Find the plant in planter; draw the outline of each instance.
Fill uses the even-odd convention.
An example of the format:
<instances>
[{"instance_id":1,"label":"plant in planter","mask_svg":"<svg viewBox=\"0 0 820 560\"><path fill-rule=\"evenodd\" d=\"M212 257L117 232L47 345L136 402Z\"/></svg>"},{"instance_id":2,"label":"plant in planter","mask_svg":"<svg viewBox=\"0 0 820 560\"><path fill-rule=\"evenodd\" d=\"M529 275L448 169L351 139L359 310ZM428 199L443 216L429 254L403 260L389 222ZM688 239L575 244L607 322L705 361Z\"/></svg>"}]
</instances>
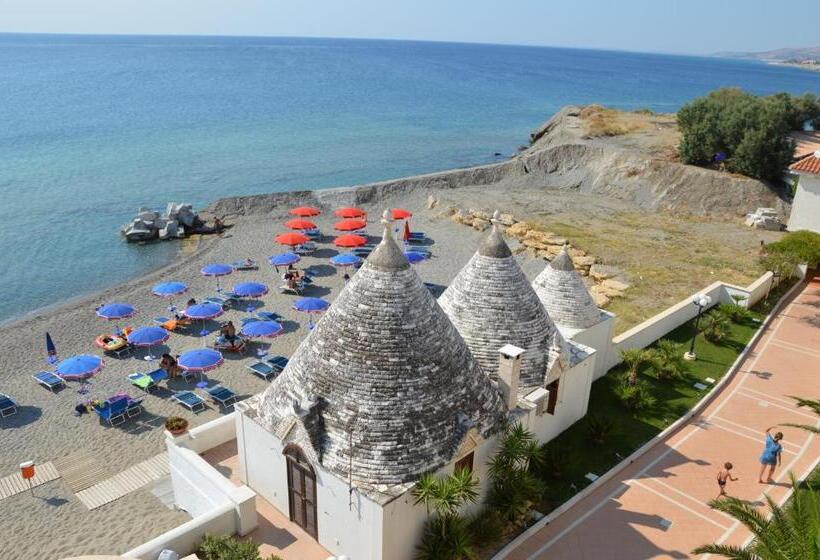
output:
<instances>
[{"instance_id":1,"label":"plant in planter","mask_svg":"<svg viewBox=\"0 0 820 560\"><path fill-rule=\"evenodd\" d=\"M165 422L165 427L171 434L175 435L179 435L186 432L188 428L189 424L187 420L183 418L175 416L167 418Z\"/></svg>"}]
</instances>

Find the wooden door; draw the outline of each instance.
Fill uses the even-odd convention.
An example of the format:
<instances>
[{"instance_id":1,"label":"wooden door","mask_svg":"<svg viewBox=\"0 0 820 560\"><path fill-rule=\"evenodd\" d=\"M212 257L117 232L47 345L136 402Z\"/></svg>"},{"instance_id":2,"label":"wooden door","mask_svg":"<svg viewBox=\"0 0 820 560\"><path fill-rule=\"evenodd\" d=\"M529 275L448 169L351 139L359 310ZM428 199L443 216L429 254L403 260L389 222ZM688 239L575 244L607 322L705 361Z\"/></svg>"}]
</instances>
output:
<instances>
[{"instance_id":1,"label":"wooden door","mask_svg":"<svg viewBox=\"0 0 820 560\"><path fill-rule=\"evenodd\" d=\"M289 455L287 459L288 469L289 509L290 519L313 537L317 539L316 485L314 473L310 467L302 464Z\"/></svg>"}]
</instances>

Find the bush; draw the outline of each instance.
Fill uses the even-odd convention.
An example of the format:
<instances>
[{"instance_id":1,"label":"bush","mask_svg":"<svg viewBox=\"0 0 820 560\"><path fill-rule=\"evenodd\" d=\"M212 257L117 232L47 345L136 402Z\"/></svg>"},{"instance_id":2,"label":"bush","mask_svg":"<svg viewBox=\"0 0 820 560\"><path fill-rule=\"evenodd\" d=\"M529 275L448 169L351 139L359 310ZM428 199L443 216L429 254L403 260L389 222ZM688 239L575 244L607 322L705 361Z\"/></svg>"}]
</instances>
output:
<instances>
[{"instance_id":1,"label":"bush","mask_svg":"<svg viewBox=\"0 0 820 560\"><path fill-rule=\"evenodd\" d=\"M612 433L615 426L613 421L607 418L603 418L593 414L590 414L587 419L587 428L590 440L594 445L603 445Z\"/></svg>"},{"instance_id":2,"label":"bush","mask_svg":"<svg viewBox=\"0 0 820 560\"><path fill-rule=\"evenodd\" d=\"M505 522L497 511L491 508L485 508L468 520L468 529L474 543L478 546L486 546L494 544L500 541L504 535L506 526Z\"/></svg>"},{"instance_id":3,"label":"bush","mask_svg":"<svg viewBox=\"0 0 820 560\"><path fill-rule=\"evenodd\" d=\"M203 540L197 553L204 560L263 560L259 554L257 544L249 540L240 539L236 537L227 535L206 535ZM277 556L271 556L266 560L277 560Z\"/></svg>"},{"instance_id":4,"label":"bush","mask_svg":"<svg viewBox=\"0 0 820 560\"><path fill-rule=\"evenodd\" d=\"M655 348L651 350L651 356L650 361L653 371L659 380L679 379L685 375L687 371L687 364L683 357L685 351L682 345L667 339L660 340Z\"/></svg>"},{"instance_id":5,"label":"bush","mask_svg":"<svg viewBox=\"0 0 820 560\"><path fill-rule=\"evenodd\" d=\"M770 258L775 259L779 258L786 261L786 266L790 266L792 270L797 264L805 264L811 267L820 264L820 234L805 230L800 230L785 234L779 241L766 245L766 250Z\"/></svg>"},{"instance_id":6,"label":"bush","mask_svg":"<svg viewBox=\"0 0 820 560\"><path fill-rule=\"evenodd\" d=\"M165 428L170 431L174 431L187 429L189 424L187 420L183 418L175 416L171 416L166 419L165 424Z\"/></svg>"},{"instance_id":7,"label":"bush","mask_svg":"<svg viewBox=\"0 0 820 560\"><path fill-rule=\"evenodd\" d=\"M719 310L713 310L702 317L701 322L700 329L706 339L711 342L717 344L721 343L729 334L730 327L729 322L729 318Z\"/></svg>"},{"instance_id":8,"label":"bush","mask_svg":"<svg viewBox=\"0 0 820 560\"><path fill-rule=\"evenodd\" d=\"M723 314L733 322L736 323L742 323L749 320L752 316L752 313L745 307L736 303L731 304L722 304L718 305L717 310L718 312Z\"/></svg>"},{"instance_id":9,"label":"bush","mask_svg":"<svg viewBox=\"0 0 820 560\"><path fill-rule=\"evenodd\" d=\"M486 502L496 509L502 517L513 523L522 522L532 505L541 499L545 489L542 483L532 472L541 468L542 454L533 434L518 424L507 428L500 442L499 450L489 463L489 472L492 484Z\"/></svg>"},{"instance_id":10,"label":"bush","mask_svg":"<svg viewBox=\"0 0 820 560\"><path fill-rule=\"evenodd\" d=\"M639 371L642 365L649 361L650 353L644 349L637 348L633 349L620 350L620 357L627 370L627 378L629 384L634 385L637 383Z\"/></svg>"},{"instance_id":11,"label":"bush","mask_svg":"<svg viewBox=\"0 0 820 560\"><path fill-rule=\"evenodd\" d=\"M648 383L643 380L638 380L634 385L629 382L627 377L624 377L619 380L614 389L615 395L628 410L635 412L650 408L655 405L656 400L652 394Z\"/></svg>"},{"instance_id":12,"label":"bush","mask_svg":"<svg viewBox=\"0 0 820 560\"><path fill-rule=\"evenodd\" d=\"M542 479L550 479L557 480L562 478L574 459L573 458L566 446L549 442L541 446L541 461L536 470L539 475Z\"/></svg>"},{"instance_id":13,"label":"bush","mask_svg":"<svg viewBox=\"0 0 820 560\"><path fill-rule=\"evenodd\" d=\"M428 521L425 527L421 542L417 548L416 559L421 560L471 560L475 557L473 549L473 538L466 521L461 516L440 516L436 515Z\"/></svg>"}]
</instances>

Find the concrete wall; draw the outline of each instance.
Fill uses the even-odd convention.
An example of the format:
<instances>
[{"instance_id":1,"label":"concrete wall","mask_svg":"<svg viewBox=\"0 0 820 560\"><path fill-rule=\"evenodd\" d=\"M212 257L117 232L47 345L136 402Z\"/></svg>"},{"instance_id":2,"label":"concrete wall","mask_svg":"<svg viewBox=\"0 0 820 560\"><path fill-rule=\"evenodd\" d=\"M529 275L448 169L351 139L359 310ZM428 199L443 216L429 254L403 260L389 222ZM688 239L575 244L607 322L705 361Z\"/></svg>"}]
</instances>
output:
<instances>
[{"instance_id":1,"label":"concrete wall","mask_svg":"<svg viewBox=\"0 0 820 560\"><path fill-rule=\"evenodd\" d=\"M217 507L232 503L229 496L236 487L195 452L170 442L167 446L176 506L185 511L194 518L208 513Z\"/></svg>"},{"instance_id":2,"label":"concrete wall","mask_svg":"<svg viewBox=\"0 0 820 560\"><path fill-rule=\"evenodd\" d=\"M800 176L794 199L792 203L790 215L787 228L790 231L807 230L820 233L820 176L803 172Z\"/></svg>"},{"instance_id":3,"label":"concrete wall","mask_svg":"<svg viewBox=\"0 0 820 560\"><path fill-rule=\"evenodd\" d=\"M580 343L595 349L595 366L593 374L593 379L597 379L606 374L609 368L610 359L609 354L612 348L612 339L614 335L615 319L615 315L611 313L603 311L604 319L595 325L587 329L562 331L566 338Z\"/></svg>"},{"instance_id":4,"label":"concrete wall","mask_svg":"<svg viewBox=\"0 0 820 560\"><path fill-rule=\"evenodd\" d=\"M231 413L189 430L185 443L185 447L199 453L203 452L228 442L236 438L236 428L235 413Z\"/></svg>"}]
</instances>

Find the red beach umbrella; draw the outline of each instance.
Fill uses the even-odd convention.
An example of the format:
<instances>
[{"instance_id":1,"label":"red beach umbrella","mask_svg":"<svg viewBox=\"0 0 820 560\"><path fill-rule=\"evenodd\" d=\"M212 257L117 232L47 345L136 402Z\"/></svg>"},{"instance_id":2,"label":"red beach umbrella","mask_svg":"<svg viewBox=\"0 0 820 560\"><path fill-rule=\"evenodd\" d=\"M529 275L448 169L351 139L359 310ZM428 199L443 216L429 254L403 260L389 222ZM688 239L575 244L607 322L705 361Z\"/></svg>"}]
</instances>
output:
<instances>
[{"instance_id":1,"label":"red beach umbrella","mask_svg":"<svg viewBox=\"0 0 820 560\"><path fill-rule=\"evenodd\" d=\"M334 211L334 215L341 218L360 218L365 216L366 214L363 210L353 207L344 207L338 209Z\"/></svg>"},{"instance_id":2,"label":"red beach umbrella","mask_svg":"<svg viewBox=\"0 0 820 560\"><path fill-rule=\"evenodd\" d=\"M412 217L412 212L404 209L398 208L394 208L391 210L392 218L393 220L406 219Z\"/></svg>"},{"instance_id":3,"label":"red beach umbrella","mask_svg":"<svg viewBox=\"0 0 820 560\"><path fill-rule=\"evenodd\" d=\"M283 245L294 246L300 245L308 242L311 239L304 234L293 232L286 233L280 234L275 237L276 242Z\"/></svg>"},{"instance_id":4,"label":"red beach umbrella","mask_svg":"<svg viewBox=\"0 0 820 560\"><path fill-rule=\"evenodd\" d=\"M341 231L354 231L359 230L367 226L365 220L351 219L347 219L337 222L334 226L335 229Z\"/></svg>"},{"instance_id":5,"label":"red beach umbrella","mask_svg":"<svg viewBox=\"0 0 820 560\"><path fill-rule=\"evenodd\" d=\"M346 234L337 237L334 241L334 245L341 247L357 247L365 245L367 241L365 237L358 235L350 234Z\"/></svg>"},{"instance_id":6,"label":"red beach umbrella","mask_svg":"<svg viewBox=\"0 0 820 560\"><path fill-rule=\"evenodd\" d=\"M290 229L299 230L309 230L316 229L317 226L312 222L308 220L299 218L297 218L286 221L284 225Z\"/></svg>"},{"instance_id":7,"label":"red beach umbrella","mask_svg":"<svg viewBox=\"0 0 820 560\"><path fill-rule=\"evenodd\" d=\"M289 211L290 214L301 217L310 217L317 216L321 214L320 210L314 207L308 206L303 206L301 207L294 208Z\"/></svg>"}]
</instances>

